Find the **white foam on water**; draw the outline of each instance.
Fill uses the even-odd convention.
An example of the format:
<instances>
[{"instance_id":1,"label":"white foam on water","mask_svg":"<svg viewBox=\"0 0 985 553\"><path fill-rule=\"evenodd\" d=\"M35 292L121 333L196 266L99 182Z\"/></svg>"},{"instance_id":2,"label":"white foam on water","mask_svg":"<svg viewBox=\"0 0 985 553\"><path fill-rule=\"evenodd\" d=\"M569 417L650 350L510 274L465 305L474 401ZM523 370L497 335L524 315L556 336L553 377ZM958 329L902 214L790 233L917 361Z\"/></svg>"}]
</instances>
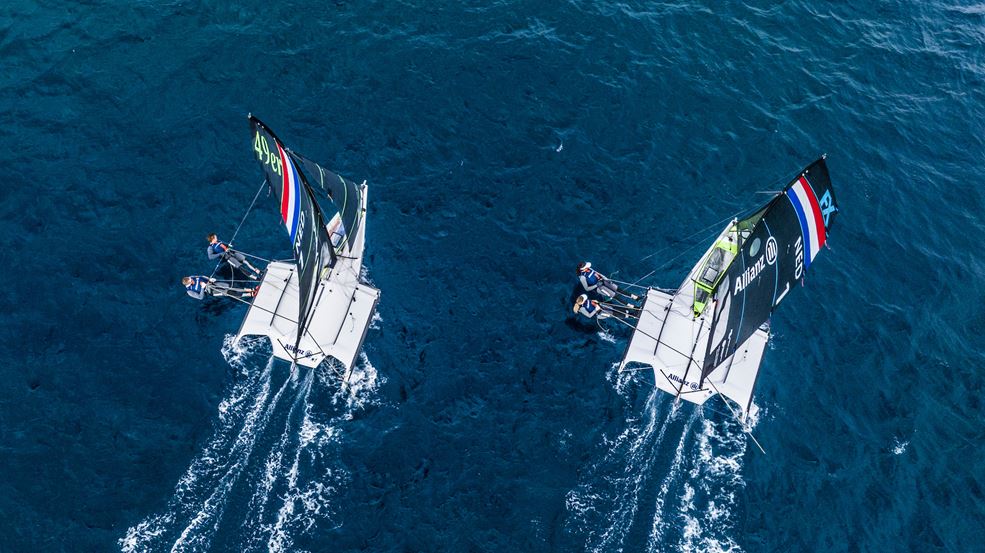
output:
<instances>
[{"instance_id":1,"label":"white foam on water","mask_svg":"<svg viewBox=\"0 0 985 553\"><path fill-rule=\"evenodd\" d=\"M147 544L159 537L163 534L173 521L173 516L169 513L152 516L142 521L135 526L128 529L127 534L118 541L122 552L127 553L134 553L140 551L147 551Z\"/></svg>"},{"instance_id":2,"label":"white foam on water","mask_svg":"<svg viewBox=\"0 0 985 553\"><path fill-rule=\"evenodd\" d=\"M354 366L349 376L347 384L339 387L338 392L334 395L333 400L336 404L344 404L346 409L346 418L351 419L354 413L370 405L374 405L378 400L378 389L387 380L380 375L365 353L361 352L359 356L359 361Z\"/></svg>"},{"instance_id":3,"label":"white foam on water","mask_svg":"<svg viewBox=\"0 0 985 553\"><path fill-rule=\"evenodd\" d=\"M664 519L664 506L671 487L682 471L684 460L684 452L686 440L690 429L698 416L697 410L693 410L678 441L671 463L664 477L655 500L654 513L647 545L648 551L659 551L662 546L662 540L667 524ZM667 419L668 421L678 412L675 408Z\"/></svg>"},{"instance_id":4,"label":"white foam on water","mask_svg":"<svg viewBox=\"0 0 985 553\"><path fill-rule=\"evenodd\" d=\"M257 351L268 351L265 340L233 342L230 335L221 351L238 377L218 406L218 415L213 434L178 482L164 512L150 516L131 527L119 542L122 551L129 553L169 549L173 552L206 550L211 547L233 489L246 485L250 499L241 523L243 528L253 533L241 542L250 549L281 551L290 550L297 534L310 531L317 522L321 528L335 512L334 501L349 475L337 460L342 427L359 410L377 403L379 386L385 381L363 352L351 375L348 386L341 386L336 371L324 366L314 371L294 369L274 393L271 379L274 360L271 355L263 371L251 370L246 362ZM312 411L311 392L315 382L331 392L332 404L343 409L323 422ZM258 437L269 434L272 416L280 417L282 402L288 410L279 437L272 440L268 449L259 450ZM296 390L289 407L282 398L288 390ZM295 414L299 405L304 409L299 428ZM251 458L263 460L262 464L250 463Z\"/></svg>"},{"instance_id":5,"label":"white foam on water","mask_svg":"<svg viewBox=\"0 0 985 553\"><path fill-rule=\"evenodd\" d=\"M892 449L892 453L897 456L903 454L906 450L910 442L908 441L903 441L899 438L895 438L894 443Z\"/></svg>"},{"instance_id":6,"label":"white foam on water","mask_svg":"<svg viewBox=\"0 0 985 553\"><path fill-rule=\"evenodd\" d=\"M627 397L628 389L629 385L634 382L634 372L628 371L619 372L619 362L613 362L606 374L606 378L613 386L617 394L625 398Z\"/></svg>"},{"instance_id":7,"label":"white foam on water","mask_svg":"<svg viewBox=\"0 0 985 553\"><path fill-rule=\"evenodd\" d=\"M373 329L381 329L380 325L382 324L383 320L382 316L380 315L378 311L374 311L373 315L368 328Z\"/></svg>"},{"instance_id":8,"label":"white foam on water","mask_svg":"<svg viewBox=\"0 0 985 553\"><path fill-rule=\"evenodd\" d=\"M293 414L299 403L307 406L315 371L305 370L299 391L287 414L283 431L276 444L270 451L264 463L262 478L258 482L248 505L246 518L247 522L243 528L260 528L264 519L265 508L269 501L271 490L282 475L285 452L292 438L296 435L296 431L293 427Z\"/></svg>"},{"instance_id":9,"label":"white foam on water","mask_svg":"<svg viewBox=\"0 0 985 553\"><path fill-rule=\"evenodd\" d=\"M616 338L614 334L607 329L601 328L597 333L600 339L606 342L612 343L616 343Z\"/></svg>"},{"instance_id":10,"label":"white foam on water","mask_svg":"<svg viewBox=\"0 0 985 553\"><path fill-rule=\"evenodd\" d=\"M281 476L286 480L287 488L273 523L262 527L266 537L266 550L273 552L283 552L291 549L294 537L292 530L309 531L318 520L325 520L335 513L333 501L348 475L340 468L327 467L318 477L299 486L299 476L302 459L311 466L324 459L325 451L337 452L341 431L334 425L338 420L333 420L326 424L315 421L311 412L311 403L306 401L304 413L298 436L300 441L291 465Z\"/></svg>"},{"instance_id":11,"label":"white foam on water","mask_svg":"<svg viewBox=\"0 0 985 553\"><path fill-rule=\"evenodd\" d=\"M717 423L705 418L696 441L694 455L696 461L689 472L680 501L679 518L683 531L677 550L685 553L710 551L739 553L741 549L729 534L735 529L732 514L738 493L745 485L742 475L743 460L748 444L748 438L743 432L740 424L730 418ZM754 426L758 420L754 419L749 423Z\"/></svg>"},{"instance_id":12,"label":"white foam on water","mask_svg":"<svg viewBox=\"0 0 985 553\"><path fill-rule=\"evenodd\" d=\"M266 390L257 401L253 410L247 418L233 445L228 457L229 461L223 474L215 484L211 493L205 500L192 520L187 525L171 549L172 553L193 550L207 549L220 521L225 508L227 495L242 473L250 458L258 435L265 429L271 415L284 392L295 379L287 378L270 401L265 403L265 397L269 391L270 379L266 380ZM274 359L272 355L268 362L268 369L273 366ZM211 526L205 526L208 521L212 521Z\"/></svg>"},{"instance_id":13,"label":"white foam on water","mask_svg":"<svg viewBox=\"0 0 985 553\"><path fill-rule=\"evenodd\" d=\"M586 473L587 483L567 494L566 503L574 517L583 526L589 526L601 520L605 527L589 530L587 549L596 552L622 551L625 538L635 522L639 507L639 498L642 491L648 488L651 475L650 464L675 416L661 416L658 398L662 392L654 388L650 393L642 420L630 419L622 432L613 439L603 438L608 451L602 460L594 464ZM599 490L596 481L613 486L613 491ZM602 474L612 466L617 467L618 474ZM591 512L601 515L590 521L588 517Z\"/></svg>"},{"instance_id":14,"label":"white foam on water","mask_svg":"<svg viewBox=\"0 0 985 553\"><path fill-rule=\"evenodd\" d=\"M742 425L730 418L718 423L703 418L704 409L683 402L671 403L661 425L656 397L665 397L655 388L648 399L646 412L641 420L628 419L626 426L616 438L603 437L603 443L608 449L604 458L589 467L581 485L566 495L566 508L577 525L587 530L586 549L593 552L622 551L625 547L625 541L636 524L641 523L639 502L643 492L656 487L655 478L660 478L654 501L646 549L652 552L670 551L738 553L742 550L730 535L736 528L732 513L745 482L742 477L743 461L749 439L743 430L752 431L767 412L753 403L746 423ZM669 427L682 412L689 413L679 436L673 440L674 450L667 467L657 467L655 461L669 444L663 443ZM629 399L634 373L618 372L618 363L614 363L606 373L606 377L620 396ZM697 432L690 431L700 422Z\"/></svg>"},{"instance_id":15,"label":"white foam on water","mask_svg":"<svg viewBox=\"0 0 985 553\"><path fill-rule=\"evenodd\" d=\"M312 411L310 402L306 402L302 423L298 431L299 443L290 466L282 476L285 480L287 489L281 496L281 503L272 523L262 527L266 538L265 548L273 553L292 550L296 537L310 530L317 523L322 530L335 514L335 498L348 479L348 474L338 462L337 456L344 426L359 410L378 403L378 390L385 381L363 351L349 376L348 384L340 384L336 375L340 366L317 371L317 383L325 389L333 391L332 400L334 405L342 407L342 413L321 423ZM301 480L303 470L308 480Z\"/></svg>"},{"instance_id":16,"label":"white foam on water","mask_svg":"<svg viewBox=\"0 0 985 553\"><path fill-rule=\"evenodd\" d=\"M200 492L199 488L207 485L206 481L224 466L224 458L234 436L233 431L236 426L253 415L262 405L268 396L272 363L268 363L263 371L249 372L244 361L252 353L258 349L258 342L234 343L232 335L227 335L221 352L237 375L237 379L219 406L219 418L214 428L212 436L179 480L164 513L150 516L127 530L126 535L118 541L123 553L146 551L171 528L177 519L187 516L196 495ZM251 396L255 398L252 410L244 399Z\"/></svg>"}]
</instances>

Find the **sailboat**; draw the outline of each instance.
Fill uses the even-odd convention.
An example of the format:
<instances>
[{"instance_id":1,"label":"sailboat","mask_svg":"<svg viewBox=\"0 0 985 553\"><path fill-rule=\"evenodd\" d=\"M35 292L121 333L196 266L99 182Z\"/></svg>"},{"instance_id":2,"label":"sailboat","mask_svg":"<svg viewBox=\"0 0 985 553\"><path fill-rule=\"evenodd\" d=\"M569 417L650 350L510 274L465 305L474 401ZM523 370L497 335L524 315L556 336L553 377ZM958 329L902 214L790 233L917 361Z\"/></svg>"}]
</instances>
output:
<instances>
[{"instance_id":1,"label":"sailboat","mask_svg":"<svg viewBox=\"0 0 985 553\"><path fill-rule=\"evenodd\" d=\"M758 374L770 333L770 318L777 307L800 282L824 245L838 210L824 155L806 167L778 193L747 217L732 219L716 238L676 291L666 292L650 287L618 371L623 372L631 364L650 365L654 373L656 387L684 400L700 405L718 393L738 408L737 416L743 423L748 419Z\"/></svg>"},{"instance_id":2,"label":"sailboat","mask_svg":"<svg viewBox=\"0 0 985 553\"><path fill-rule=\"evenodd\" d=\"M314 368L330 357L343 364L346 381L356 361L381 292L364 281L361 273L366 234L367 184L358 184L341 177L286 147L264 123L250 114L249 119L253 135L253 150L278 203L280 213L292 245L293 261L272 261L266 268L257 292L237 334L236 341L247 335L268 336L276 357L301 366ZM336 213L328 220L316 198L315 185L330 199Z\"/></svg>"}]
</instances>

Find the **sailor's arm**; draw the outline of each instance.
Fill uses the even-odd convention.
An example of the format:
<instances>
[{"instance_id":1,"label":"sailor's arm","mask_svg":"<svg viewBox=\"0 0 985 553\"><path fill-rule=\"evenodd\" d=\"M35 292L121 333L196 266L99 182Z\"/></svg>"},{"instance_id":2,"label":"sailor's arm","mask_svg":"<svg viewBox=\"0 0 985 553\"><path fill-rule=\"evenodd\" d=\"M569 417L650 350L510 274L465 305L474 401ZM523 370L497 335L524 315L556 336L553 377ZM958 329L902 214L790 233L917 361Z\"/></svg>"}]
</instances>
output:
<instances>
[{"instance_id":1,"label":"sailor's arm","mask_svg":"<svg viewBox=\"0 0 985 553\"><path fill-rule=\"evenodd\" d=\"M589 284L586 275L583 274L578 277L583 287L586 291L590 291L594 290L597 286L597 284L593 285Z\"/></svg>"}]
</instances>

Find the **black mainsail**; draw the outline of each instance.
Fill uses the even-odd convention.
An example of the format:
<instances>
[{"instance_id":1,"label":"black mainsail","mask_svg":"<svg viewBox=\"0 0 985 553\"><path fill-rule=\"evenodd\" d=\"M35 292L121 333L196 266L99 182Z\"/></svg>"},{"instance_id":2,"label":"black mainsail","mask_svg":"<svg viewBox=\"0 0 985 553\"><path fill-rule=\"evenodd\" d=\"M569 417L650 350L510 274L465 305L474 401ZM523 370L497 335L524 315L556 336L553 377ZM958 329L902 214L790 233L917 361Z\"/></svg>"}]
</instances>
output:
<instances>
[{"instance_id":1,"label":"black mainsail","mask_svg":"<svg viewBox=\"0 0 985 553\"><path fill-rule=\"evenodd\" d=\"M324 168L315 162L301 155L289 152L300 165L313 188L316 184L332 201L340 215L341 227L331 228L331 236L333 245L338 248L350 251L355 239L354 235L357 231L362 211L361 207L362 203L360 186L355 183Z\"/></svg>"},{"instance_id":2,"label":"black mainsail","mask_svg":"<svg viewBox=\"0 0 985 553\"><path fill-rule=\"evenodd\" d=\"M271 130L257 118L250 115L254 151L279 202L281 216L291 241L294 258L298 267L299 285L299 308L297 341L294 345L296 349L303 335L322 271L334 265L336 257L326 230L325 219L303 172L299 170L294 157Z\"/></svg>"},{"instance_id":3,"label":"black mainsail","mask_svg":"<svg viewBox=\"0 0 985 553\"><path fill-rule=\"evenodd\" d=\"M714 312L701 375L701 382L717 367L726 360L762 325L768 321L772 313L793 287L800 281L825 242L838 210L824 156L808 166L779 193L751 217L737 224L752 229L740 244L738 253L720 280L714 293Z\"/></svg>"}]
</instances>

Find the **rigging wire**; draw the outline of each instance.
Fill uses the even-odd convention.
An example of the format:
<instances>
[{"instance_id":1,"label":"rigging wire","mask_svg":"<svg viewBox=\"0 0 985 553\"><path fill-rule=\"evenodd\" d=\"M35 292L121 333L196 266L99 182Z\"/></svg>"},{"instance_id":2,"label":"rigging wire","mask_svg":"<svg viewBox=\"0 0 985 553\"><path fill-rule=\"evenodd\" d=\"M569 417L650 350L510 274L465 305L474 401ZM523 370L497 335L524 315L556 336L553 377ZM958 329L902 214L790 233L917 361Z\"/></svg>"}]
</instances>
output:
<instances>
[{"instance_id":1,"label":"rigging wire","mask_svg":"<svg viewBox=\"0 0 985 553\"><path fill-rule=\"evenodd\" d=\"M255 255L240 251L237 252L239 253L247 257L248 257L269 263L275 262L273 260L267 259L260 256Z\"/></svg>"},{"instance_id":2,"label":"rigging wire","mask_svg":"<svg viewBox=\"0 0 985 553\"><path fill-rule=\"evenodd\" d=\"M747 429L742 419L740 419L738 415L729 403L723 399L723 403L728 407L736 421L742 426L743 430L750 438L760 451L766 456L766 453L764 449L752 433L751 429ZM719 395L724 398L712 380L707 380L707 381L715 391Z\"/></svg>"},{"instance_id":3,"label":"rigging wire","mask_svg":"<svg viewBox=\"0 0 985 553\"><path fill-rule=\"evenodd\" d=\"M640 259L639 264L682 243L704 234L732 219L741 219L760 208L756 207L738 212L695 232L688 236L656 251ZM704 242L697 242L682 250L676 255L632 283L619 283L642 288L639 283L678 260L686 253ZM777 191L760 191L756 193L767 193L777 194L781 193L784 184L793 181L802 170L799 169L788 174L790 176L780 177L770 182L769 188L777 188Z\"/></svg>"},{"instance_id":4,"label":"rigging wire","mask_svg":"<svg viewBox=\"0 0 985 553\"><path fill-rule=\"evenodd\" d=\"M699 235L703 235L726 222L738 218L741 212L725 218L701 229L682 239L674 243L664 247L640 259L639 263L643 262ZM626 285L636 287L645 288L644 286L640 286L639 283L681 258L685 254L704 243L699 241L681 250L674 256L661 264L645 275L639 278L634 283L625 283Z\"/></svg>"},{"instance_id":5,"label":"rigging wire","mask_svg":"<svg viewBox=\"0 0 985 553\"><path fill-rule=\"evenodd\" d=\"M228 244L231 249L238 233L247 218L254 207L256 202L267 183L266 177L264 178L251 203L240 222L236 228ZM209 276L210 279L214 277L219 268L224 261L221 257L219 261Z\"/></svg>"}]
</instances>

